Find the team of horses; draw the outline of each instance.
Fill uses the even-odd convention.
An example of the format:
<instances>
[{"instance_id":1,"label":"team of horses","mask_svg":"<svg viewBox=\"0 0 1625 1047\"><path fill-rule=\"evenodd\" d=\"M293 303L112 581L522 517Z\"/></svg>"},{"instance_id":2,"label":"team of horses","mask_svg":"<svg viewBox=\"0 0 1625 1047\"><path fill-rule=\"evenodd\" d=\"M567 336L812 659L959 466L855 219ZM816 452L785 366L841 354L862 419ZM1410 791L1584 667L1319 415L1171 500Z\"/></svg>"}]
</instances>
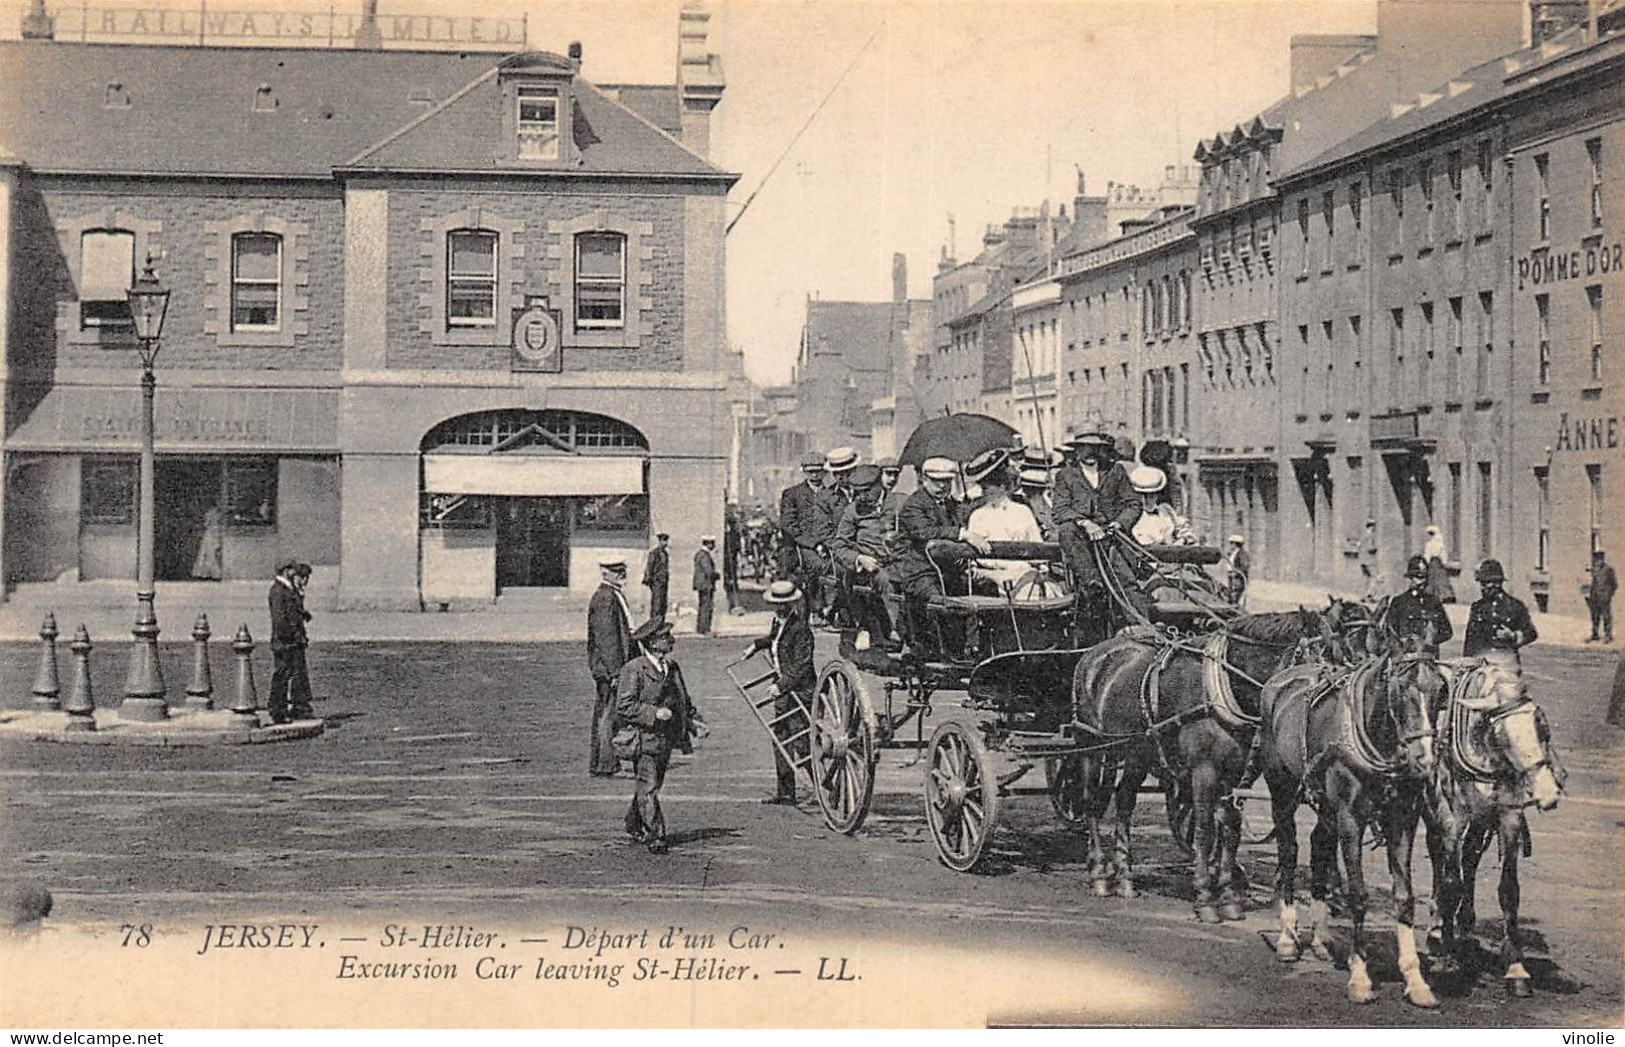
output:
<instances>
[{"instance_id":1,"label":"team of horses","mask_svg":"<svg viewBox=\"0 0 1625 1047\"><path fill-rule=\"evenodd\" d=\"M1439 1004L1423 973L1415 931L1412 853L1418 829L1425 826L1437 923L1429 952L1435 970L1463 967L1476 955L1474 886L1478 865L1492 838L1500 843L1503 976L1512 995L1528 995L1529 978L1517 940L1519 854L1528 852L1527 806L1551 811L1562 793L1563 773L1540 710L1516 677L1481 659L1439 660L1431 635L1403 638L1384 626L1381 610L1334 599L1326 609L1240 616L1191 636L1151 626L1129 628L1084 652L1072 679L1073 718L1097 741L1074 759L1095 893L1135 896L1130 828L1138 788L1152 772L1191 803L1194 906L1199 921L1242 920L1247 881L1237 859L1242 821L1234 793L1261 778L1268 786L1278 859L1276 894L1280 920L1276 959L1293 963L1306 946L1317 959L1332 960L1328 907L1338 886L1352 926L1346 953L1348 999L1361 1004L1376 998L1367 964L1365 920L1368 904L1362 856L1369 832L1388 855L1399 965L1409 1003L1429 1009ZM1303 804L1311 805L1308 925L1299 927L1297 813Z\"/></svg>"}]
</instances>

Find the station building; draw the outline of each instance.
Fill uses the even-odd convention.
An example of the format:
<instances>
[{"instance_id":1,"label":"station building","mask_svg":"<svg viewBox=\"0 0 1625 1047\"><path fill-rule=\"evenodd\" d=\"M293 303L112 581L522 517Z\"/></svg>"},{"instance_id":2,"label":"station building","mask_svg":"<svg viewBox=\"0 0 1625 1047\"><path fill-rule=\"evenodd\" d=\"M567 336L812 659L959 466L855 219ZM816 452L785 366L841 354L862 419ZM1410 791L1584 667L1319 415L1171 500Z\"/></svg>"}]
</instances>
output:
<instances>
[{"instance_id":1,"label":"station building","mask_svg":"<svg viewBox=\"0 0 1625 1047\"><path fill-rule=\"evenodd\" d=\"M635 574L655 530L683 540L721 531L728 469L723 253L726 194L736 179L708 160L709 117L724 90L718 58L707 50L705 12L683 9L676 85L594 85L580 76L580 53L127 45L68 42L41 32L0 45L0 239L11 292L4 296L4 477L0 569L7 587L135 577L139 367L123 294L148 259L172 292L157 365L157 570L159 581L266 579L280 560L295 556L337 575L340 606L405 609L491 602L502 590L590 590L605 550L625 552Z\"/></svg>"}]
</instances>

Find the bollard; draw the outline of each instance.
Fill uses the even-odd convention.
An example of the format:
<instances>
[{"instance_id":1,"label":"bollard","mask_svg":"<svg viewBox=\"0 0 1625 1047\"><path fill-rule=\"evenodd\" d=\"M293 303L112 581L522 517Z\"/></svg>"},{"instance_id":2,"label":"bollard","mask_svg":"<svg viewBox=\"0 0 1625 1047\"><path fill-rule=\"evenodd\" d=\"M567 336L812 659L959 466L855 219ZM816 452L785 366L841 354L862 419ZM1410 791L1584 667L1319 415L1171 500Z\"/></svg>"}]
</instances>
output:
<instances>
[{"instance_id":1,"label":"bollard","mask_svg":"<svg viewBox=\"0 0 1625 1047\"><path fill-rule=\"evenodd\" d=\"M201 711L213 709L211 669L208 652L208 641L211 635L209 624L205 613L200 612L191 633L195 642L194 653L194 667L191 681L186 690L189 708Z\"/></svg>"},{"instance_id":2,"label":"bollard","mask_svg":"<svg viewBox=\"0 0 1625 1047\"><path fill-rule=\"evenodd\" d=\"M69 719L64 730L73 731L92 731L96 729L95 710L89 655L92 648L86 625L80 624L69 646L74 658L74 674L69 697L65 707Z\"/></svg>"},{"instance_id":3,"label":"bollard","mask_svg":"<svg viewBox=\"0 0 1625 1047\"><path fill-rule=\"evenodd\" d=\"M232 642L232 647L237 659L235 699L231 709L234 722L239 726L258 727L257 698L251 659L255 645L245 623L239 629Z\"/></svg>"},{"instance_id":4,"label":"bollard","mask_svg":"<svg viewBox=\"0 0 1625 1047\"><path fill-rule=\"evenodd\" d=\"M60 685L56 655L56 641L59 634L53 613L47 613L39 630L42 646L40 660L32 690L35 708L42 711L55 711L60 709Z\"/></svg>"}]
</instances>

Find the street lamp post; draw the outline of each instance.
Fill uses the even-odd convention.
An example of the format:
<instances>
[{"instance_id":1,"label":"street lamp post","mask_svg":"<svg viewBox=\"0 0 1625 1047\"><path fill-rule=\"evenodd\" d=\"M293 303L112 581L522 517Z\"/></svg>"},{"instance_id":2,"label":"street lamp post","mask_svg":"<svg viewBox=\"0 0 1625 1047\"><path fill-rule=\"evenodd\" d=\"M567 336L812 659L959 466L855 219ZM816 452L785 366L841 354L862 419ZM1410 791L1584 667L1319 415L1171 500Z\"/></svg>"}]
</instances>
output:
<instances>
[{"instance_id":1,"label":"street lamp post","mask_svg":"<svg viewBox=\"0 0 1625 1047\"><path fill-rule=\"evenodd\" d=\"M154 404L156 379L153 368L170 293L155 276L150 257L141 275L126 292L142 364L141 450L139 491L137 619L133 630L134 642L120 715L124 719L147 722L162 721L168 717L167 693L160 666L157 645L159 630L154 606L155 592L155 463Z\"/></svg>"}]
</instances>

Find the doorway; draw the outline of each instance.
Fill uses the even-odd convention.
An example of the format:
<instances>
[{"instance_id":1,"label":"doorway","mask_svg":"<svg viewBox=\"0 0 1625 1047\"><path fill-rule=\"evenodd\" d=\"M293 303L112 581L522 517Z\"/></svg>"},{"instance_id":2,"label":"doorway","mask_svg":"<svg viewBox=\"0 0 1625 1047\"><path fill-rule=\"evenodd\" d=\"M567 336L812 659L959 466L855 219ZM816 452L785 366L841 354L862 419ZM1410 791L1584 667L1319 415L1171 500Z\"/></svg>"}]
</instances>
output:
<instances>
[{"instance_id":1,"label":"doorway","mask_svg":"<svg viewBox=\"0 0 1625 1047\"><path fill-rule=\"evenodd\" d=\"M223 469L218 461L190 459L159 459L155 464L154 570L156 579L167 581L191 580L195 578L219 579L218 556L199 558L211 519L218 530ZM211 548L218 539L210 534Z\"/></svg>"},{"instance_id":2,"label":"doorway","mask_svg":"<svg viewBox=\"0 0 1625 1047\"><path fill-rule=\"evenodd\" d=\"M496 527L496 582L498 590L520 587L565 587L569 584L568 567L572 501L562 498L522 497L493 497Z\"/></svg>"}]
</instances>

